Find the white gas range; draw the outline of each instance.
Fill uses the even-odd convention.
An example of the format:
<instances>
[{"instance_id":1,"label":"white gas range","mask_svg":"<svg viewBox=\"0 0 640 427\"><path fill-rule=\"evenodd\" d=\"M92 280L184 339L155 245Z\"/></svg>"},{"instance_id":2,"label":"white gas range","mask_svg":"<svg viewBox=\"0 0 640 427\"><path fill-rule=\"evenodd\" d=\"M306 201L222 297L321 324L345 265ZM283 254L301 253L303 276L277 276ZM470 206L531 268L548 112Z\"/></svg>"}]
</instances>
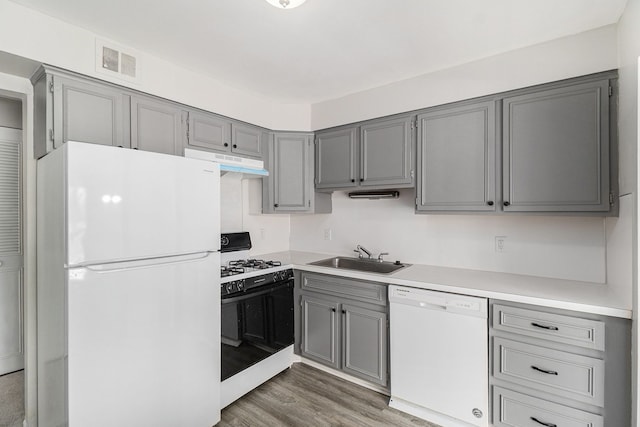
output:
<instances>
[{"instance_id":1,"label":"white gas range","mask_svg":"<svg viewBox=\"0 0 640 427\"><path fill-rule=\"evenodd\" d=\"M268 261L248 258L251 245L249 232L221 234L221 339L222 343L221 358L221 407L225 407L243 395L290 366L292 361L294 337L293 302L293 269L276 261Z\"/></svg>"}]
</instances>

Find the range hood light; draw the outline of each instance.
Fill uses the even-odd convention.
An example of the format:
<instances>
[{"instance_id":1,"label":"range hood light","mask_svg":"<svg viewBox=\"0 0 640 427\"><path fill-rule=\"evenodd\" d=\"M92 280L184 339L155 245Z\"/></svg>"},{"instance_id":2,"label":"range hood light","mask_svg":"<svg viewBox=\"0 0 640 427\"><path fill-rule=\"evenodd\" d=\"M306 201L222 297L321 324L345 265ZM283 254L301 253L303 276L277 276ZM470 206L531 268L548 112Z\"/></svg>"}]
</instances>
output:
<instances>
[{"instance_id":1,"label":"range hood light","mask_svg":"<svg viewBox=\"0 0 640 427\"><path fill-rule=\"evenodd\" d=\"M367 199L371 200L386 199L399 198L399 191L394 190L392 191L371 191L349 192L348 194L349 198L356 199Z\"/></svg>"}]
</instances>

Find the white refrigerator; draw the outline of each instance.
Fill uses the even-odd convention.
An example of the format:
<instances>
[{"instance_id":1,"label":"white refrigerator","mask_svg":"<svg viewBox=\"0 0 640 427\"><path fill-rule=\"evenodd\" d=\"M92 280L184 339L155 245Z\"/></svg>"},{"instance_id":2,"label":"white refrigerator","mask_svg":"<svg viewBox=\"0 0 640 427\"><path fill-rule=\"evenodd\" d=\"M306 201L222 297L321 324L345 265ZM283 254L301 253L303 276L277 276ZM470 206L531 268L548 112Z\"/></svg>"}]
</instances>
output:
<instances>
[{"instance_id":1,"label":"white refrigerator","mask_svg":"<svg viewBox=\"0 0 640 427\"><path fill-rule=\"evenodd\" d=\"M37 296L38 426L117 427L211 427L220 420L220 381L219 170L217 165L200 160L78 142L69 142L38 161L37 192Z\"/></svg>"}]
</instances>

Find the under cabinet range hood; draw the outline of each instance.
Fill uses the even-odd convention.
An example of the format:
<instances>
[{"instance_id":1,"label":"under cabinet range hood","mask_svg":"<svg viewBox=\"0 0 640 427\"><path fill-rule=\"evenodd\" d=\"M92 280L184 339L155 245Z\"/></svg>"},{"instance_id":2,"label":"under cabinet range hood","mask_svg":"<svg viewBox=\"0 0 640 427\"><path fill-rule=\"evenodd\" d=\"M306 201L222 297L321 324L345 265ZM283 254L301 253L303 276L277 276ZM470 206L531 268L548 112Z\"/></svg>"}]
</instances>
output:
<instances>
[{"instance_id":1,"label":"under cabinet range hood","mask_svg":"<svg viewBox=\"0 0 640 427\"><path fill-rule=\"evenodd\" d=\"M228 173L239 174L244 178L259 178L270 175L268 171L264 169L264 162L260 160L244 158L229 154L208 152L186 148L185 149L184 157L192 158L214 162L219 164L222 176Z\"/></svg>"}]
</instances>

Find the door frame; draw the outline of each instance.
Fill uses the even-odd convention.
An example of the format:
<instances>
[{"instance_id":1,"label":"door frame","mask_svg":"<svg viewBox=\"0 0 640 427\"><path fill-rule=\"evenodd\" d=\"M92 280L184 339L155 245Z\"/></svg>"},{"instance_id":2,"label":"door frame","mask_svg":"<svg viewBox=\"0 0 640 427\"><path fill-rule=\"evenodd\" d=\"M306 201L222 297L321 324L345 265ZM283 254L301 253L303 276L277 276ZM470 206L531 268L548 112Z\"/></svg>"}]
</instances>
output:
<instances>
[{"instance_id":1,"label":"door frame","mask_svg":"<svg viewBox=\"0 0 640 427\"><path fill-rule=\"evenodd\" d=\"M33 87L29 79L6 74L0 73L0 97L12 99L20 101L22 105L22 179L21 185L22 197L22 227L23 277L23 337L25 362L24 366L25 388L25 426L37 426L37 377L36 340L37 336L36 325L36 197L36 162L34 154L33 131L33 110L34 106Z\"/></svg>"}]
</instances>

